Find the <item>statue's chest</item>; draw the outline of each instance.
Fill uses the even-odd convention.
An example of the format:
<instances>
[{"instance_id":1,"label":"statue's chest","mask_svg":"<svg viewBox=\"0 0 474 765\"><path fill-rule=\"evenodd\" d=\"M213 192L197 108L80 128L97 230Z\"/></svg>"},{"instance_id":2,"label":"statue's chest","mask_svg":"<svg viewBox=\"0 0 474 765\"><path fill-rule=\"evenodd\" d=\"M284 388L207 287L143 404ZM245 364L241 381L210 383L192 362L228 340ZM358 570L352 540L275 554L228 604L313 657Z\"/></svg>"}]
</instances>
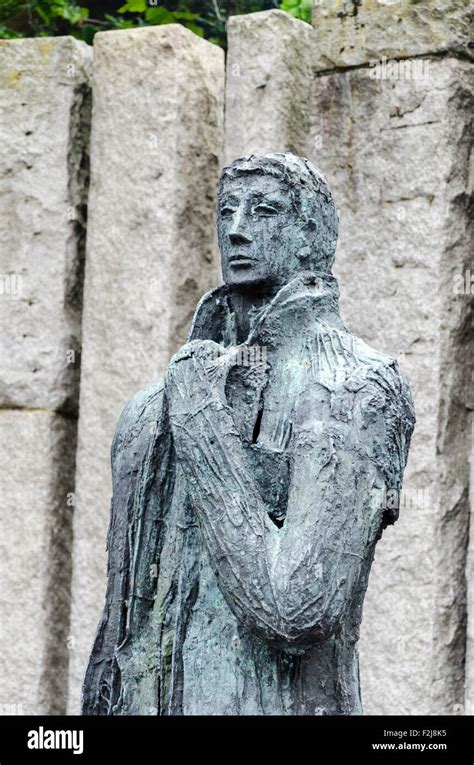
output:
<instances>
[{"instance_id":1,"label":"statue's chest","mask_svg":"<svg viewBox=\"0 0 474 765\"><path fill-rule=\"evenodd\" d=\"M291 396L294 391L284 391L281 377L262 365L241 365L234 366L229 373L226 388L227 400L232 409L234 422L238 430L251 468L262 497L269 508L269 515L276 524L282 523L286 513L288 488L290 480L290 456L289 445L292 431L291 410L293 406Z\"/></svg>"}]
</instances>

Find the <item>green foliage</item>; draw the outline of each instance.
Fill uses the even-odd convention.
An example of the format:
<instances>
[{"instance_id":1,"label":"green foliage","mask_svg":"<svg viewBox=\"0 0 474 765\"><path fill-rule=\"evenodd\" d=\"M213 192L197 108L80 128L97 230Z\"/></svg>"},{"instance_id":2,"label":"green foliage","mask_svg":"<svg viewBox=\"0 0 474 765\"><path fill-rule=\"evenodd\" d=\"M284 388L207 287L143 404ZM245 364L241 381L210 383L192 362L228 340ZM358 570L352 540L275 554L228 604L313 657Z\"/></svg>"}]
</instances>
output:
<instances>
[{"instance_id":1,"label":"green foliage","mask_svg":"<svg viewBox=\"0 0 474 765\"><path fill-rule=\"evenodd\" d=\"M0 39L14 39L19 38L24 36L14 30L13 30L2 24L0 24Z\"/></svg>"},{"instance_id":2,"label":"green foliage","mask_svg":"<svg viewBox=\"0 0 474 765\"><path fill-rule=\"evenodd\" d=\"M313 0L284 0L281 4L281 9L287 12L297 18L310 23L311 21Z\"/></svg>"},{"instance_id":3,"label":"green foliage","mask_svg":"<svg viewBox=\"0 0 474 765\"><path fill-rule=\"evenodd\" d=\"M82 26L89 14L88 8L80 6L71 0L44 0L16 1L0 0L0 37L8 38L30 36L39 36L72 33L73 28Z\"/></svg>"},{"instance_id":4,"label":"green foliage","mask_svg":"<svg viewBox=\"0 0 474 765\"><path fill-rule=\"evenodd\" d=\"M124 4L123 0L71 0L0 0L0 38L9 39L18 37L63 35L70 34L90 44L96 32L109 29L121 29L149 25L180 23L195 33L226 48L226 19L232 15L259 11L280 7L297 18L310 21L312 0L215 0L127 0Z\"/></svg>"},{"instance_id":5,"label":"green foliage","mask_svg":"<svg viewBox=\"0 0 474 765\"><path fill-rule=\"evenodd\" d=\"M118 13L133 12L142 13L146 11L147 7L146 0L130 0L124 4L122 7L118 9Z\"/></svg>"},{"instance_id":6,"label":"green foliage","mask_svg":"<svg viewBox=\"0 0 474 765\"><path fill-rule=\"evenodd\" d=\"M87 8L78 6L74 3L69 2L69 0L54 0L54 2L49 2L46 0L39 0L33 4L36 12L47 26L51 27L56 19L61 19L66 21L73 25L80 23L87 17L89 13Z\"/></svg>"},{"instance_id":7,"label":"green foliage","mask_svg":"<svg viewBox=\"0 0 474 765\"><path fill-rule=\"evenodd\" d=\"M192 31L201 36L204 34L203 29L193 22L199 19L199 14L184 10L178 10L172 11L163 6L150 5L144 0L128 0L117 12L121 14L130 13L135 13L144 14L144 21L149 25L157 25L173 23L181 23Z\"/></svg>"}]
</instances>

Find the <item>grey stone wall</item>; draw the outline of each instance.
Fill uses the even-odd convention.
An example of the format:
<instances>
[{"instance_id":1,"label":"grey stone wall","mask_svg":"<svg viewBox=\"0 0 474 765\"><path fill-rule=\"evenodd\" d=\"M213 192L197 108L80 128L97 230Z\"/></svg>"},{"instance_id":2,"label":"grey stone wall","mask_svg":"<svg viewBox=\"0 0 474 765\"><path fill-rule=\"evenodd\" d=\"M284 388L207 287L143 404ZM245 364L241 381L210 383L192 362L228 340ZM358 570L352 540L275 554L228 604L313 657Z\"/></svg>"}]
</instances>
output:
<instances>
[{"instance_id":1,"label":"grey stone wall","mask_svg":"<svg viewBox=\"0 0 474 765\"><path fill-rule=\"evenodd\" d=\"M327 176L340 210L341 236L336 259L343 317L350 329L376 347L397 357L413 389L418 418L399 519L379 544L367 595L361 640L363 701L368 714L473 713L473 597L467 581L474 555L467 558L469 517L469 459L472 448L472 293L469 282L469 116L472 105L471 67L466 49L466 5L449 1L362 3L315 3L314 28L277 10L231 18L225 88L223 51L176 25L98 34L94 43L92 132L89 139L91 49L69 38L0 42L0 174L5 192L0 209L0 310L4 323L0 393L2 479L1 551L2 603L8 615L0 630L0 712L60 712L78 712L80 687L105 591L105 545L110 503L109 447L121 407L138 388L160 377L172 353L184 341L194 306L203 292L220 282L213 226L216 185L220 164L244 153L288 150L308 156ZM91 173L85 246L89 143Z\"/></svg>"}]
</instances>

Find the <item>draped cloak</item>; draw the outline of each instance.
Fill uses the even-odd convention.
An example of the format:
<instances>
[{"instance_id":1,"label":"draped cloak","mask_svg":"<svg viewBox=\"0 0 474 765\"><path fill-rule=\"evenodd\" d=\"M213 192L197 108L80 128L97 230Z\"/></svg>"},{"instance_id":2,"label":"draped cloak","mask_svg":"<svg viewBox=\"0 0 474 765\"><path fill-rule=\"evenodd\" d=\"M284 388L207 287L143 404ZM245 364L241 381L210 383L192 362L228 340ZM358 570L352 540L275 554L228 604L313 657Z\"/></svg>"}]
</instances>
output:
<instances>
[{"instance_id":1,"label":"draped cloak","mask_svg":"<svg viewBox=\"0 0 474 765\"><path fill-rule=\"evenodd\" d=\"M192 491L192 477L177 457L163 382L150 385L132 398L120 417L112 447L113 496L108 541L108 580L104 610L97 631L83 686L83 713L92 715L269 714L361 714L357 644L364 597L376 543L386 525L398 519L398 502L386 502L387 493L398 497L415 418L409 389L394 360L350 334L339 317L337 281L328 274L304 272L291 279L253 319L247 340L239 348L265 354L264 374L254 375L242 362L229 369L228 399L265 518L266 535L286 535L286 567L294 586L282 594L294 619L296 639L252 626L245 616L245 603L229 596L231 585L218 577L216 558L210 554ZM204 295L196 309L189 340L211 340L226 348L237 346L235 318L230 306L228 286L222 285Z\"/></svg>"}]
</instances>

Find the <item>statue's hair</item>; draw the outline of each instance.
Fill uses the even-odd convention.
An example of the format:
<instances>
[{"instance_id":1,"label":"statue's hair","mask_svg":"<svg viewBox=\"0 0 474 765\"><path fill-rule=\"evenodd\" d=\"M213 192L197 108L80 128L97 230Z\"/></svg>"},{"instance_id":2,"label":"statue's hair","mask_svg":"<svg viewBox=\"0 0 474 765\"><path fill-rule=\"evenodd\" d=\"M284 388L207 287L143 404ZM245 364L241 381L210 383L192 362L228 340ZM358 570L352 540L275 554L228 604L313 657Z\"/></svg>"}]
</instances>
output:
<instances>
[{"instance_id":1,"label":"statue's hair","mask_svg":"<svg viewBox=\"0 0 474 765\"><path fill-rule=\"evenodd\" d=\"M222 197L224 182L246 174L259 174L272 176L282 181L290 190L298 212L308 218L312 218L317 222L313 238L314 255L320 268L322 259L327 270L331 269L334 259L338 234L338 215L330 189L324 176L308 159L289 153L271 153L273 154L241 156L222 169L219 184L219 197Z\"/></svg>"}]
</instances>

